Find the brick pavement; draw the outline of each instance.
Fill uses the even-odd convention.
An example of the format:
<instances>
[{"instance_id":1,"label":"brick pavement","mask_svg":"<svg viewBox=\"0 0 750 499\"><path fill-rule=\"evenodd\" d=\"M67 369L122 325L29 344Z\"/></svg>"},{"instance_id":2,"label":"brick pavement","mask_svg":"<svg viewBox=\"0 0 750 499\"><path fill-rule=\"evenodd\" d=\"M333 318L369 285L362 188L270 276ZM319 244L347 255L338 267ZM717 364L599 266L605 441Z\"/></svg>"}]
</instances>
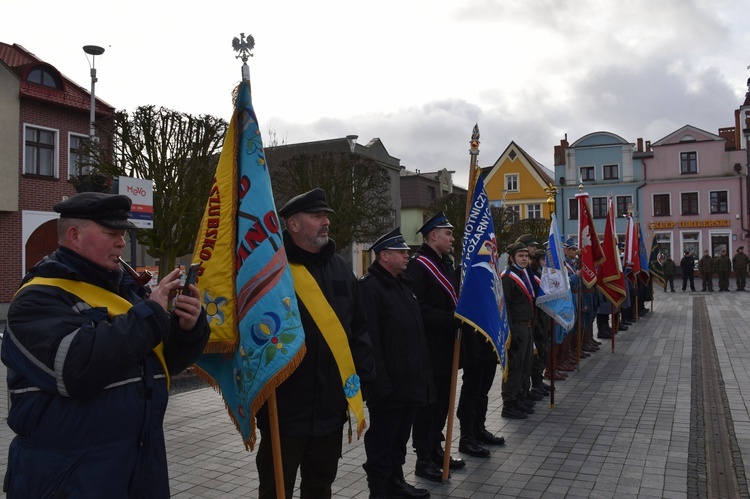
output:
<instances>
[{"instance_id":1,"label":"brick pavement","mask_svg":"<svg viewBox=\"0 0 750 499\"><path fill-rule=\"evenodd\" d=\"M750 357L747 344L750 319L750 293L665 293L657 289L654 310L627 331L618 335L614 354L606 346L581 363L580 372L573 372L568 380L558 383L554 410L544 403L537 403L536 412L525 420L502 420L499 381L491 392L487 426L492 431L506 436L506 445L495 449L488 460L464 456L468 467L453 472L449 484L436 484L413 476L415 456L410 452L405 467L407 481L430 490L434 498L459 498L656 497L677 498L688 497L688 479L697 475L690 469L692 322L692 303L695 296L705 297L738 448L736 452L743 460L746 476L750 476ZM207 387L177 394L171 398L165 426L173 498L257 497L257 474L252 453L246 452L225 411L220 396ZM345 442L333 495L338 498L368 498L366 478L361 466L365 458L362 440L349 445ZM4 425L0 425L0 474L4 474L7 461L7 448L13 433ZM7 415L7 402L5 397L0 397L0 414ZM460 432L456 420L454 430L454 454ZM5 370L2 366L0 376L4 382Z\"/></svg>"}]
</instances>

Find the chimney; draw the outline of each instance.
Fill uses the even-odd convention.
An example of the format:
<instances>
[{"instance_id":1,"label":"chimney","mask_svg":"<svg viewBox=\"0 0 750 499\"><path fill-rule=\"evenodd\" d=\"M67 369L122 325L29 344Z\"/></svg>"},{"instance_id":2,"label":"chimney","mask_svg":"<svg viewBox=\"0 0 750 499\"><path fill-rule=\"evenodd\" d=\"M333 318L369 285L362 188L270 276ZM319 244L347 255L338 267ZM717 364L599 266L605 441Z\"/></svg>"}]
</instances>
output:
<instances>
[{"instance_id":1,"label":"chimney","mask_svg":"<svg viewBox=\"0 0 750 499\"><path fill-rule=\"evenodd\" d=\"M567 132L565 138L560 141L560 145L554 147L554 165L560 165L565 164L565 151L569 145L567 141Z\"/></svg>"},{"instance_id":2,"label":"chimney","mask_svg":"<svg viewBox=\"0 0 750 499\"><path fill-rule=\"evenodd\" d=\"M651 150L651 142L652 141L648 140L645 142L646 152L650 152Z\"/></svg>"},{"instance_id":3,"label":"chimney","mask_svg":"<svg viewBox=\"0 0 750 499\"><path fill-rule=\"evenodd\" d=\"M637 147L636 152L643 152L643 139L639 137L637 140Z\"/></svg>"}]
</instances>

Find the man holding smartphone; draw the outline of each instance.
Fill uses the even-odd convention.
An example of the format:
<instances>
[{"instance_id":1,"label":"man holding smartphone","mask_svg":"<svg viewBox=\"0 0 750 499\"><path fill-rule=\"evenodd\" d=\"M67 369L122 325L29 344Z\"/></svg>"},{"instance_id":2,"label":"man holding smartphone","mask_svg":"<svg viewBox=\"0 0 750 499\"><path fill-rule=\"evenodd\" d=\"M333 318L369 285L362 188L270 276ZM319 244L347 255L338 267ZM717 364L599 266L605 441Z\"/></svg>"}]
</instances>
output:
<instances>
[{"instance_id":1,"label":"man holding smartphone","mask_svg":"<svg viewBox=\"0 0 750 499\"><path fill-rule=\"evenodd\" d=\"M170 497L163 422L167 403L169 377L187 368L203 350L209 336L209 328L194 285L188 285L189 293L180 294L180 269L171 272L151 291L123 272L120 263L126 229L135 227L127 220L131 202L127 196L88 192L71 197L53 207L61 215L58 224L58 249L31 268L10 306L2 346L2 362L8 366L7 380L12 402L7 423L17 435L10 444L4 490L12 497ZM170 312L167 305L174 299L174 309Z\"/></svg>"}]
</instances>

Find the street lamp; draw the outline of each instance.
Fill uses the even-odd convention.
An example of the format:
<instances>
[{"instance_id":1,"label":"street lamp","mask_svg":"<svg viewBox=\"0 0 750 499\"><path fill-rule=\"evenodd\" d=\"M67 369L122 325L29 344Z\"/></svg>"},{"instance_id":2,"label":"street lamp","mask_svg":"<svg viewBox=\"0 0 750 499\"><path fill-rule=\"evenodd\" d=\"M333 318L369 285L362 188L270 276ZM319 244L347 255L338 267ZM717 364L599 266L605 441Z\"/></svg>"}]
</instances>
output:
<instances>
[{"instance_id":1,"label":"street lamp","mask_svg":"<svg viewBox=\"0 0 750 499\"><path fill-rule=\"evenodd\" d=\"M99 46L91 45L87 45L82 47L85 53L92 56L90 64L91 88L90 113L90 140L96 140L95 135L95 84L97 80L96 76L95 59L96 56L100 56L104 53L105 49Z\"/></svg>"},{"instance_id":2,"label":"street lamp","mask_svg":"<svg viewBox=\"0 0 750 499\"><path fill-rule=\"evenodd\" d=\"M358 138L358 135L347 135L346 138L350 148L350 152L353 153L355 152L356 143Z\"/></svg>"}]
</instances>

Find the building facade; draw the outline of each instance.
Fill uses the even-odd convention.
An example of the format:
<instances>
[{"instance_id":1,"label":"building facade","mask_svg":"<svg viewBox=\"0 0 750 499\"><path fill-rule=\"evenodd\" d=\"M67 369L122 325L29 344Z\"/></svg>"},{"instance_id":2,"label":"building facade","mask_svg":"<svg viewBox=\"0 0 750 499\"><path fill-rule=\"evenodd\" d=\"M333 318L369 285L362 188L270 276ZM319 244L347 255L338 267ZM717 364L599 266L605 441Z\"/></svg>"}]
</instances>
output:
<instances>
[{"instance_id":1,"label":"building facade","mask_svg":"<svg viewBox=\"0 0 750 499\"><path fill-rule=\"evenodd\" d=\"M64 76L52 65L39 59L20 45L0 43L0 177L0 250L4 256L0 260L0 319L4 319L10 301L26 271L57 246L56 220L59 216L51 209L54 204L76 193L74 182L83 173L77 166L80 146L90 137L90 93ZM115 109L98 99L96 105L96 119L112 115Z\"/></svg>"}]
</instances>

